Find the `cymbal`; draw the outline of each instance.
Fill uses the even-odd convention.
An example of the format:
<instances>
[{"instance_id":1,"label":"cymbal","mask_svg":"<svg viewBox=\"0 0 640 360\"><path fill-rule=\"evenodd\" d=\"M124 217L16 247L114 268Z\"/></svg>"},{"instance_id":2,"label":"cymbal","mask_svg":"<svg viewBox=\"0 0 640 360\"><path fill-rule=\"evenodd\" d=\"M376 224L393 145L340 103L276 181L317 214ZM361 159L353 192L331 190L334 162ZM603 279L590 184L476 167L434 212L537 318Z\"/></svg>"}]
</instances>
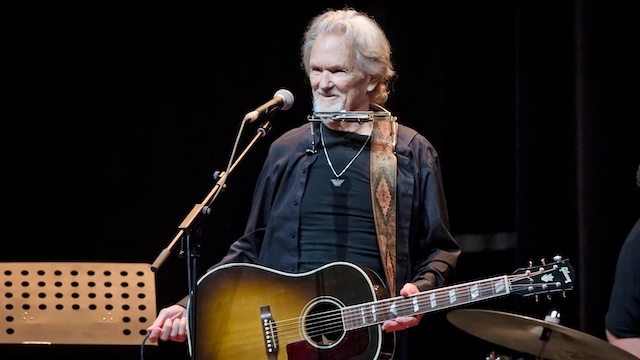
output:
<instances>
[{"instance_id":1,"label":"cymbal","mask_svg":"<svg viewBox=\"0 0 640 360\"><path fill-rule=\"evenodd\" d=\"M536 359L561 360L588 359L593 360L638 360L635 356L611 344L604 340L552 322L518 315L489 310L464 309L450 311L447 315L447 319L454 325L472 335L495 344L521 352L536 356Z\"/></svg>"}]
</instances>

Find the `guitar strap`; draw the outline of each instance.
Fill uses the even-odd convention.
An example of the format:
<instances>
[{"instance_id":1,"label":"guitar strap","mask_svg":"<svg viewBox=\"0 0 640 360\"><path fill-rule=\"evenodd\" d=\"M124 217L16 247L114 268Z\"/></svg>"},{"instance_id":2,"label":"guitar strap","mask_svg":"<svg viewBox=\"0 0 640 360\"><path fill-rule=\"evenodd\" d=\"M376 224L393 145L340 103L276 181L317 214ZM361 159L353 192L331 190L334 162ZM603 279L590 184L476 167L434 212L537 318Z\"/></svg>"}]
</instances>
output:
<instances>
[{"instance_id":1,"label":"guitar strap","mask_svg":"<svg viewBox=\"0 0 640 360\"><path fill-rule=\"evenodd\" d=\"M370 172L373 212L380 253L391 296L395 296L396 284L396 205L397 162L395 151L397 132L397 124L394 116L387 119L373 121L371 141ZM373 104L383 111L387 111L380 106Z\"/></svg>"}]
</instances>

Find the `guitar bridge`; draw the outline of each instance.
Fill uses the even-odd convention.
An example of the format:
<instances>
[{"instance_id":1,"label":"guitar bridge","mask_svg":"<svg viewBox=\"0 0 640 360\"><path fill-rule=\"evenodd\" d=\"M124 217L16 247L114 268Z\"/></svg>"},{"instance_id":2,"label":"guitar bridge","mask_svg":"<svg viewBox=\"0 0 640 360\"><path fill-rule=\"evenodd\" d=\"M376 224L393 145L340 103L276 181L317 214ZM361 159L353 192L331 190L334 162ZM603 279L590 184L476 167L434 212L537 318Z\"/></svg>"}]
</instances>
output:
<instances>
[{"instance_id":1,"label":"guitar bridge","mask_svg":"<svg viewBox=\"0 0 640 360\"><path fill-rule=\"evenodd\" d=\"M261 314L261 318L263 333L263 337L267 358L270 359L276 360L278 351L277 330L275 326L275 322L271 313L269 306L262 306L260 309Z\"/></svg>"}]
</instances>

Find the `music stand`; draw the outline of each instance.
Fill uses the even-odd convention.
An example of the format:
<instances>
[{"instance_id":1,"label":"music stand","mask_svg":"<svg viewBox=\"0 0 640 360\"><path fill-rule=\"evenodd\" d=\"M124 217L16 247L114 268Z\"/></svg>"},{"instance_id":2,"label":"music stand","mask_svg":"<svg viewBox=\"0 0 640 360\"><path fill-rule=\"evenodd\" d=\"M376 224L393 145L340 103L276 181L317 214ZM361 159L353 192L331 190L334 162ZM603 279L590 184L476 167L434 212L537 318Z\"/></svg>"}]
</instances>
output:
<instances>
[{"instance_id":1,"label":"music stand","mask_svg":"<svg viewBox=\"0 0 640 360\"><path fill-rule=\"evenodd\" d=\"M155 278L149 264L139 263L54 262L0 262L0 344L23 344L46 345L62 344L83 345L141 345L146 335L146 329L156 317Z\"/></svg>"}]
</instances>

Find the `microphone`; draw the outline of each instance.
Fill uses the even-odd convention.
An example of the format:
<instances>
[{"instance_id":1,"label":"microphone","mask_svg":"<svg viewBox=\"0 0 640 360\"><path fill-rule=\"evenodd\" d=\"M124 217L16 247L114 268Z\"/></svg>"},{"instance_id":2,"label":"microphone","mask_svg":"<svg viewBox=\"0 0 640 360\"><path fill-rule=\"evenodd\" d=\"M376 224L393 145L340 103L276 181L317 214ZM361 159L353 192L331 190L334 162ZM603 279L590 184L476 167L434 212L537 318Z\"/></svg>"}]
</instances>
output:
<instances>
[{"instance_id":1,"label":"microphone","mask_svg":"<svg viewBox=\"0 0 640 360\"><path fill-rule=\"evenodd\" d=\"M279 109L281 110L285 110L289 109L292 105L294 101L294 95L288 90L284 89L280 89L276 91L272 99L256 108L256 109L246 114L243 120L244 121L254 122L259 118L266 114Z\"/></svg>"}]
</instances>

